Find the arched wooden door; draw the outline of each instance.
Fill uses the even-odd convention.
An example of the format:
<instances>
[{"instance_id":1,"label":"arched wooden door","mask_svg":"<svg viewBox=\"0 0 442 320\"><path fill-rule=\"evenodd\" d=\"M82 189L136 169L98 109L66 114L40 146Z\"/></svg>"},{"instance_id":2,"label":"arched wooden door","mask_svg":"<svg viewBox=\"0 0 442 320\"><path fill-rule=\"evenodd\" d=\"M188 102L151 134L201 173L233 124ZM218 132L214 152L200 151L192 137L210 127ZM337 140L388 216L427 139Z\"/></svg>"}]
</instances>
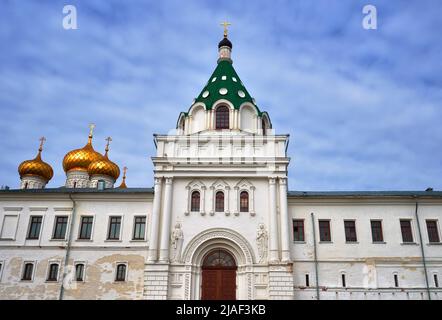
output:
<instances>
[{"instance_id":1,"label":"arched wooden door","mask_svg":"<svg viewBox=\"0 0 442 320\"><path fill-rule=\"evenodd\" d=\"M236 300L236 272L237 268L236 263L231 254L226 251L221 249L210 251L203 260L202 271L202 291L201 300Z\"/></svg>"}]
</instances>

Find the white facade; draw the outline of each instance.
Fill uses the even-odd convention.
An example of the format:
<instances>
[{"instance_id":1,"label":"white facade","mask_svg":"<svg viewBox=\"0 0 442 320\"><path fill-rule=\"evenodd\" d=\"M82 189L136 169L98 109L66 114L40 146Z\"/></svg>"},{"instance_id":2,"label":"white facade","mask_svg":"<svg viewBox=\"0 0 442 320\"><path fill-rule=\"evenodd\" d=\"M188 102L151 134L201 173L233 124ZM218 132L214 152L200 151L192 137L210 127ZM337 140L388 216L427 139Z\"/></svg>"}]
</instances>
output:
<instances>
[{"instance_id":1,"label":"white facade","mask_svg":"<svg viewBox=\"0 0 442 320\"><path fill-rule=\"evenodd\" d=\"M78 183L62 188L0 191L0 299L208 299L212 298L253 299L441 299L442 257L440 222L442 218L442 192L291 192L287 190L287 169L290 159L286 153L289 135L274 134L268 113L260 111L231 66L229 41L224 37L217 68L204 89L187 113L179 114L176 132L168 135L155 135L156 154L152 159L154 166L154 188L113 188L114 181L98 175L92 185L87 171L67 171L67 181ZM99 179L105 181L104 190L96 185Z\"/></svg>"}]
</instances>

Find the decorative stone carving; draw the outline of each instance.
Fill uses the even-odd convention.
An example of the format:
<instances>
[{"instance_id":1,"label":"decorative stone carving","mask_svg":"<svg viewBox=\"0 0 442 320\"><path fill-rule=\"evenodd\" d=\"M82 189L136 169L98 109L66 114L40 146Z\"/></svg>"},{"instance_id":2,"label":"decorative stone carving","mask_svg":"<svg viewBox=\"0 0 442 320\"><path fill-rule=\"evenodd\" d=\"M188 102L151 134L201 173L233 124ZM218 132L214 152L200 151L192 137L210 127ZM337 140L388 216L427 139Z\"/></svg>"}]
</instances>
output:
<instances>
[{"instance_id":1,"label":"decorative stone carving","mask_svg":"<svg viewBox=\"0 0 442 320\"><path fill-rule=\"evenodd\" d=\"M259 263L263 263L267 260L268 244L268 236L267 232L263 223L260 223L258 228L257 230L257 234L256 238L258 250L258 261Z\"/></svg>"},{"instance_id":2,"label":"decorative stone carving","mask_svg":"<svg viewBox=\"0 0 442 320\"><path fill-rule=\"evenodd\" d=\"M172 262L180 262L181 260L181 254L183 241L184 237L183 232L181 228L181 223L177 222L173 231L172 230L171 239L171 256L170 258Z\"/></svg>"}]
</instances>

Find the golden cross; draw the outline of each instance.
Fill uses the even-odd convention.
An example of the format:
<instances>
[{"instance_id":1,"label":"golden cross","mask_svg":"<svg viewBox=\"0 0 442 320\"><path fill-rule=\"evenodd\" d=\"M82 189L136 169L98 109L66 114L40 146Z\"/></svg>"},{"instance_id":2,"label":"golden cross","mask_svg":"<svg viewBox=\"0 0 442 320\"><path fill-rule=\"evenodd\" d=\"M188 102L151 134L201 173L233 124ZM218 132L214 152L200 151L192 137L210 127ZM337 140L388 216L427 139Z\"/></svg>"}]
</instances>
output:
<instances>
[{"instance_id":1,"label":"golden cross","mask_svg":"<svg viewBox=\"0 0 442 320\"><path fill-rule=\"evenodd\" d=\"M223 22L219 25L222 25L224 28L224 37L227 37L228 29L227 27L231 25L232 24L226 21Z\"/></svg>"},{"instance_id":2,"label":"golden cross","mask_svg":"<svg viewBox=\"0 0 442 320\"><path fill-rule=\"evenodd\" d=\"M111 137L107 137L105 140L107 141L106 148L105 150L108 151L109 149L109 145L112 140L112 138Z\"/></svg>"},{"instance_id":3,"label":"golden cross","mask_svg":"<svg viewBox=\"0 0 442 320\"><path fill-rule=\"evenodd\" d=\"M43 148L43 145L46 140L47 139L43 136L38 140L40 140L40 144L39 148L40 152Z\"/></svg>"},{"instance_id":4,"label":"golden cross","mask_svg":"<svg viewBox=\"0 0 442 320\"><path fill-rule=\"evenodd\" d=\"M123 169L123 179L127 178L126 177L126 173L128 168L125 166Z\"/></svg>"},{"instance_id":5,"label":"golden cross","mask_svg":"<svg viewBox=\"0 0 442 320\"><path fill-rule=\"evenodd\" d=\"M90 124L89 125L90 130L89 135L92 136L93 135L93 131L95 127L95 124L92 123Z\"/></svg>"}]
</instances>

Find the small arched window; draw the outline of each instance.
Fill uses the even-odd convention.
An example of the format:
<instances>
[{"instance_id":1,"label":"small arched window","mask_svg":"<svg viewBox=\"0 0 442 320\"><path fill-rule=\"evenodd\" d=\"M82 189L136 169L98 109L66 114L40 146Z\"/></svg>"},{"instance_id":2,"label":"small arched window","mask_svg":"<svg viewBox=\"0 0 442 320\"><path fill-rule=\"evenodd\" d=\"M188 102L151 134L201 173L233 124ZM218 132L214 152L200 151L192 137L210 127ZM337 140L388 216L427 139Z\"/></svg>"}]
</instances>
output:
<instances>
[{"instance_id":1,"label":"small arched window","mask_svg":"<svg viewBox=\"0 0 442 320\"><path fill-rule=\"evenodd\" d=\"M200 192L198 191L193 191L191 197L191 211L195 212L199 212L200 210Z\"/></svg>"},{"instance_id":2,"label":"small arched window","mask_svg":"<svg viewBox=\"0 0 442 320\"><path fill-rule=\"evenodd\" d=\"M75 265L75 277L76 281L84 281L84 264L80 263Z\"/></svg>"},{"instance_id":3,"label":"small arched window","mask_svg":"<svg viewBox=\"0 0 442 320\"><path fill-rule=\"evenodd\" d=\"M124 264L118 264L117 267L116 277L115 281L125 281L126 279L126 265Z\"/></svg>"},{"instance_id":4,"label":"small arched window","mask_svg":"<svg viewBox=\"0 0 442 320\"><path fill-rule=\"evenodd\" d=\"M216 129L229 129L229 108L225 106L221 106L216 109Z\"/></svg>"},{"instance_id":5,"label":"small arched window","mask_svg":"<svg viewBox=\"0 0 442 320\"><path fill-rule=\"evenodd\" d=\"M24 188L24 189L28 189L28 182L26 182Z\"/></svg>"},{"instance_id":6,"label":"small arched window","mask_svg":"<svg viewBox=\"0 0 442 320\"><path fill-rule=\"evenodd\" d=\"M224 210L224 193L222 191L218 191L216 194L216 200L215 211L218 212L223 212Z\"/></svg>"},{"instance_id":7,"label":"small arched window","mask_svg":"<svg viewBox=\"0 0 442 320\"><path fill-rule=\"evenodd\" d=\"M248 212L249 210L249 197L248 192L244 191L243 190L240 194L240 212Z\"/></svg>"},{"instance_id":8,"label":"small arched window","mask_svg":"<svg viewBox=\"0 0 442 320\"><path fill-rule=\"evenodd\" d=\"M262 124L261 122L262 130L262 134L265 135L266 135L266 124L264 119L262 119Z\"/></svg>"}]
</instances>

